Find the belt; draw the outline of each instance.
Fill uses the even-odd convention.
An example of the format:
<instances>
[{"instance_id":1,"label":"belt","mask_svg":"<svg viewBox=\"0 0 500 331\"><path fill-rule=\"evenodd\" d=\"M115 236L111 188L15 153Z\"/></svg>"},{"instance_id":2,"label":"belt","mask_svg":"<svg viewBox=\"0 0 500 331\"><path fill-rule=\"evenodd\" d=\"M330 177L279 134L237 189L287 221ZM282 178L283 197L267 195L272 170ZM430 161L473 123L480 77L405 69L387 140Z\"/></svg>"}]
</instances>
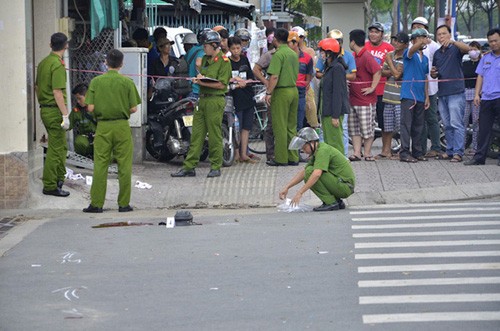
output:
<instances>
[{"instance_id":1,"label":"belt","mask_svg":"<svg viewBox=\"0 0 500 331\"><path fill-rule=\"evenodd\" d=\"M199 97L223 97L226 95L214 94L199 94Z\"/></svg>"},{"instance_id":2,"label":"belt","mask_svg":"<svg viewBox=\"0 0 500 331\"><path fill-rule=\"evenodd\" d=\"M283 88L296 88L295 84L294 86L279 86L275 87L276 89Z\"/></svg>"},{"instance_id":3,"label":"belt","mask_svg":"<svg viewBox=\"0 0 500 331\"><path fill-rule=\"evenodd\" d=\"M120 118L118 119L100 119L96 120L99 122L100 121L112 121L125 120L129 120L125 118Z\"/></svg>"},{"instance_id":4,"label":"belt","mask_svg":"<svg viewBox=\"0 0 500 331\"><path fill-rule=\"evenodd\" d=\"M54 107L58 107L57 104L40 104L40 108L45 108Z\"/></svg>"}]
</instances>

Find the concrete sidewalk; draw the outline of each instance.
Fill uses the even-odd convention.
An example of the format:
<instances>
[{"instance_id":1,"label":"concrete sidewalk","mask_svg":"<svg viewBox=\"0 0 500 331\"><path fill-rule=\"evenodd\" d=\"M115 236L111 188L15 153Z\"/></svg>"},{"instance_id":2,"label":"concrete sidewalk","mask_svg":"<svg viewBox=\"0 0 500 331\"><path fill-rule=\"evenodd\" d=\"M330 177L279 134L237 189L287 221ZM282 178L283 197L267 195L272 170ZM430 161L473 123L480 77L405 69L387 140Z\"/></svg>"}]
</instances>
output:
<instances>
[{"instance_id":1,"label":"concrete sidewalk","mask_svg":"<svg viewBox=\"0 0 500 331\"><path fill-rule=\"evenodd\" d=\"M196 170L197 177L173 178L169 175L182 165L182 160L175 160L169 163L146 161L140 165L134 165L132 178L134 184L138 181L152 185L152 189L142 189L133 187L131 205L140 210L159 208L177 209L182 208L248 208L273 207L281 203L278 197L278 192L304 164L298 166L278 167L267 167L265 157L257 164L246 164L236 163L231 167L222 169L222 176L217 178L205 178L210 167L208 162L201 162ZM356 176L356 184L355 193L346 202L351 206L382 204L434 202L497 197L500 197L500 166L497 166L497 160L488 159L485 166L465 166L461 163L452 163L448 161L432 160L413 164L403 163L398 160L378 160L374 162L361 161L352 163ZM69 198L59 198L42 195L41 179L32 184L30 207L37 209L81 209L89 205L89 188L83 180L67 180L64 187L72 193ZM118 188L117 175L110 175L108 179L107 199L104 208L114 210L118 208L116 203ZM309 191L304 195L303 202L312 205L321 204L318 198ZM92 174L90 170L73 168L75 173L81 173L84 177ZM374 146L373 155L379 153L380 147ZM292 188L290 196L296 192Z\"/></svg>"}]
</instances>

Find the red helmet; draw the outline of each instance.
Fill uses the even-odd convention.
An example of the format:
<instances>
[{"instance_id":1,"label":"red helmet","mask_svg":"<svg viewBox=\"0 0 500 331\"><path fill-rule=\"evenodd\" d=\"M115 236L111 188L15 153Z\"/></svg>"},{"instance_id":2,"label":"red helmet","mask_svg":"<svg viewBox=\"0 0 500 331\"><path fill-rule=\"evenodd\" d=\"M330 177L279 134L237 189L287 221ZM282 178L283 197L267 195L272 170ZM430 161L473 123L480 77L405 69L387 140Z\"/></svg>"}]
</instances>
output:
<instances>
[{"instance_id":1,"label":"red helmet","mask_svg":"<svg viewBox=\"0 0 500 331\"><path fill-rule=\"evenodd\" d=\"M335 39L331 38L326 38L322 40L321 40L318 45L323 51L330 51L335 53L339 53L340 51L340 46L339 42Z\"/></svg>"}]
</instances>

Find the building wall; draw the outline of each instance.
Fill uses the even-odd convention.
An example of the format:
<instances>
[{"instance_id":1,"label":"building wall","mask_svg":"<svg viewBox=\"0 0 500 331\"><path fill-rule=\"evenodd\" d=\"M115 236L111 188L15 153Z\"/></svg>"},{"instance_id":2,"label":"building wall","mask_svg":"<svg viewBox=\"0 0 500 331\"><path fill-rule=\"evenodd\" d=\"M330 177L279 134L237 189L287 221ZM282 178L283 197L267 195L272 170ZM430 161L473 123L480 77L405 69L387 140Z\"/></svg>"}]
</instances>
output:
<instances>
[{"instance_id":1,"label":"building wall","mask_svg":"<svg viewBox=\"0 0 500 331\"><path fill-rule=\"evenodd\" d=\"M322 14L322 26L323 34L325 37L327 32L333 29L338 29L342 31L344 35L344 42L348 45L348 35L351 30L358 29L364 30L364 19L363 0L322 0L323 7Z\"/></svg>"}]
</instances>

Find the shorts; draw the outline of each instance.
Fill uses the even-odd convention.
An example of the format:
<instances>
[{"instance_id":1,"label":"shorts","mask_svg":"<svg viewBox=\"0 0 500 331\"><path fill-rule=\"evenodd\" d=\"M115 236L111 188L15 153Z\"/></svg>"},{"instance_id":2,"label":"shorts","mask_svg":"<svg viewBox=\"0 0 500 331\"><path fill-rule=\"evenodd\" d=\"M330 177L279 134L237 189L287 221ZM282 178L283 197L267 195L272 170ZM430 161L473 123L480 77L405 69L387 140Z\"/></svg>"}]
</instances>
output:
<instances>
[{"instance_id":1,"label":"shorts","mask_svg":"<svg viewBox=\"0 0 500 331\"><path fill-rule=\"evenodd\" d=\"M246 130L250 131L252 130L254 114L254 107L250 107L252 108L248 108L241 110L236 110L236 114L238 118L240 130Z\"/></svg>"},{"instance_id":2,"label":"shorts","mask_svg":"<svg viewBox=\"0 0 500 331\"><path fill-rule=\"evenodd\" d=\"M383 132L399 132L400 130L401 106L400 104L394 104L386 103L385 106L383 114L384 120L384 125Z\"/></svg>"},{"instance_id":3,"label":"shorts","mask_svg":"<svg viewBox=\"0 0 500 331\"><path fill-rule=\"evenodd\" d=\"M360 136L364 139L374 137L375 122L376 112L374 105L370 105L366 106L351 106L351 111L348 117L348 131L350 136Z\"/></svg>"}]
</instances>

